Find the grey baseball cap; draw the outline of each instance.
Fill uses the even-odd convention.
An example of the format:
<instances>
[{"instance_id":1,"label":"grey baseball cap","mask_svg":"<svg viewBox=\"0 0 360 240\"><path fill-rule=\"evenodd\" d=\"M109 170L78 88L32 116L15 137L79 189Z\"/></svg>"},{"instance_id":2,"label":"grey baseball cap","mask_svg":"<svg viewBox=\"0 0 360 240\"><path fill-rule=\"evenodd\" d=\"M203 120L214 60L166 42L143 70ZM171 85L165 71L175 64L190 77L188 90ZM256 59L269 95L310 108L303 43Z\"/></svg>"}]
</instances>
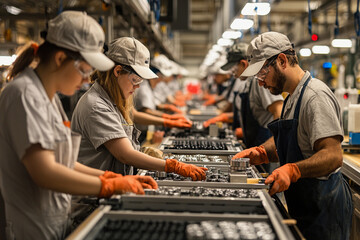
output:
<instances>
[{"instance_id":1,"label":"grey baseball cap","mask_svg":"<svg viewBox=\"0 0 360 240\"><path fill-rule=\"evenodd\" d=\"M153 58L151 62L151 66L155 67L156 68L166 77L168 77L172 75L172 68L170 60L164 55L162 54L159 55Z\"/></svg>"},{"instance_id":2,"label":"grey baseball cap","mask_svg":"<svg viewBox=\"0 0 360 240\"><path fill-rule=\"evenodd\" d=\"M247 50L249 45L245 43L237 43L233 45L232 45L227 54L227 62L225 65L221 66L221 69L226 71L230 69L235 65L241 60L243 59L247 59L246 54Z\"/></svg>"},{"instance_id":3,"label":"grey baseball cap","mask_svg":"<svg viewBox=\"0 0 360 240\"><path fill-rule=\"evenodd\" d=\"M267 59L268 59L280 53L293 48L293 44L289 41L288 37L283 34L276 32L267 32L258 36L252 40L249 46L247 51L247 55L250 61L249 65L241 75L241 77L247 77L256 75L260 71Z\"/></svg>"},{"instance_id":4,"label":"grey baseball cap","mask_svg":"<svg viewBox=\"0 0 360 240\"><path fill-rule=\"evenodd\" d=\"M99 24L91 17L84 12L74 11L64 11L48 23L48 28L46 37L46 41L61 47L80 53L87 63L93 67L101 71L105 71L113 67L114 63L102 53L105 37L103 30Z\"/></svg>"},{"instance_id":5,"label":"grey baseball cap","mask_svg":"<svg viewBox=\"0 0 360 240\"><path fill-rule=\"evenodd\" d=\"M141 77L145 79L149 79L158 78L158 77L154 72L150 70L150 53L148 49L139 41L134 38L128 37L124 37L113 40L109 45L109 48L107 53L106 53L109 58L117 63L126 65L131 66L136 73Z\"/></svg>"}]
</instances>

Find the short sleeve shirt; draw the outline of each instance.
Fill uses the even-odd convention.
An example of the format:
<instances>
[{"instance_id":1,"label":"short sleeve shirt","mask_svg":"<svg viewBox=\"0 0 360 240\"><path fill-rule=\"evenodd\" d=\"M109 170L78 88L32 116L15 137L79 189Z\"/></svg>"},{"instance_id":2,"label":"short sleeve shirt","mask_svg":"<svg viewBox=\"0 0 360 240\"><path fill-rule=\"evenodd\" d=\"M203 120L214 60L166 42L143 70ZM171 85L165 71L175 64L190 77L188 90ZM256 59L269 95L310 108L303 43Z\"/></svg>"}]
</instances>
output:
<instances>
[{"instance_id":1,"label":"short sleeve shirt","mask_svg":"<svg viewBox=\"0 0 360 240\"><path fill-rule=\"evenodd\" d=\"M113 156L103 144L110 140L118 138L129 138L135 150L139 150L139 144L136 138L138 136L132 136L134 130L134 126L127 123L118 109L101 85L95 82L91 88L81 97L74 111L71 123L71 128L82 135L78 159L79 162L91 167L103 170L109 170L123 174L132 174L132 169L128 166L122 163Z\"/></svg>"},{"instance_id":2,"label":"short sleeve shirt","mask_svg":"<svg viewBox=\"0 0 360 240\"><path fill-rule=\"evenodd\" d=\"M42 148L53 151L57 148L57 142L65 141L72 132L63 123L67 116L62 116L59 110L63 111L61 103L56 94L51 102L40 80L32 68L26 68L11 82L4 89L0 95L0 108L2 112L0 116L0 184L5 203L6 213L8 221L13 223L13 229L18 238L41 239L57 239L61 238L60 228L65 224L61 219L66 219L70 208L71 195L49 190L38 186L32 179L22 161L27 149L34 144L40 144ZM68 167L72 167L75 162L62 163L55 155L55 161ZM25 236L20 234L28 234Z\"/></svg>"},{"instance_id":3,"label":"short sleeve shirt","mask_svg":"<svg viewBox=\"0 0 360 240\"><path fill-rule=\"evenodd\" d=\"M157 105L162 104L166 102L168 96L173 94L169 87L165 82L159 82L154 89L155 103Z\"/></svg>"},{"instance_id":4,"label":"short sleeve shirt","mask_svg":"<svg viewBox=\"0 0 360 240\"><path fill-rule=\"evenodd\" d=\"M249 96L250 106L254 119L256 119L260 126L267 128L267 124L273 120L273 114L268 111L268 107L272 104L278 101L283 101L283 97L280 95L274 95L270 93L270 91L262 87L260 87L257 81L253 76L245 81L245 86L239 89L239 93L249 92ZM236 99L238 105L241 106L241 98L238 96ZM249 87L251 83L251 88Z\"/></svg>"},{"instance_id":5,"label":"short sleeve shirt","mask_svg":"<svg viewBox=\"0 0 360 240\"><path fill-rule=\"evenodd\" d=\"M154 110L156 109L155 100L154 94L152 89L150 85L148 80L144 80L140 85L140 88L137 89L135 93L134 103L136 110L141 111L142 111L142 109L146 108Z\"/></svg>"},{"instance_id":6,"label":"short sleeve shirt","mask_svg":"<svg viewBox=\"0 0 360 240\"><path fill-rule=\"evenodd\" d=\"M343 133L341 115L341 110L338 102L334 94L325 83L318 79L312 78L309 82L306 88L302 99L299 116L299 121L297 133L298 133L298 144L305 158L309 158L315 153L314 149L314 144L318 139L335 136L341 136L343 139ZM284 119L292 119L294 115L295 107L305 82L310 75L310 74L307 70L293 93L289 98L284 109Z\"/></svg>"}]
</instances>

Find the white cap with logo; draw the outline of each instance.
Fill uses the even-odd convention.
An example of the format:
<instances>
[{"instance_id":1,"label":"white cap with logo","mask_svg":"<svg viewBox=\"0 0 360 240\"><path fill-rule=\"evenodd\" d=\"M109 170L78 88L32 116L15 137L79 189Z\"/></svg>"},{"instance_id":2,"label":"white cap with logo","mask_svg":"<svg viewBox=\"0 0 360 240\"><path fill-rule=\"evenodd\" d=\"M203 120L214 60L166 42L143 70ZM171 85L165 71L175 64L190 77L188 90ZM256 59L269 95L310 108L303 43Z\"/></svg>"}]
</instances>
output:
<instances>
[{"instance_id":1,"label":"white cap with logo","mask_svg":"<svg viewBox=\"0 0 360 240\"><path fill-rule=\"evenodd\" d=\"M151 62L151 66L156 68L166 77L168 77L172 75L172 66L170 61L165 55L161 54L153 58Z\"/></svg>"},{"instance_id":2,"label":"white cap with logo","mask_svg":"<svg viewBox=\"0 0 360 240\"><path fill-rule=\"evenodd\" d=\"M134 38L128 37L123 37L114 40L109 44L109 48L107 53L106 53L108 57L117 63L127 65L132 67L133 69L141 78L148 79L159 78L153 71L151 71L149 67L150 63L150 53L148 49L139 41Z\"/></svg>"},{"instance_id":3,"label":"white cap with logo","mask_svg":"<svg viewBox=\"0 0 360 240\"><path fill-rule=\"evenodd\" d=\"M61 47L80 53L87 63L93 67L101 71L105 71L113 67L114 63L102 53L105 36L102 28L95 20L84 12L74 11L65 11L50 21L49 20L46 41Z\"/></svg>"},{"instance_id":4,"label":"white cap with logo","mask_svg":"<svg viewBox=\"0 0 360 240\"><path fill-rule=\"evenodd\" d=\"M267 32L258 36L252 40L247 50L247 55L250 60L250 64L241 75L241 77L247 77L256 75L260 71L267 59L268 59L280 53L293 48L293 44L289 41L288 37L283 34L276 32Z\"/></svg>"}]
</instances>

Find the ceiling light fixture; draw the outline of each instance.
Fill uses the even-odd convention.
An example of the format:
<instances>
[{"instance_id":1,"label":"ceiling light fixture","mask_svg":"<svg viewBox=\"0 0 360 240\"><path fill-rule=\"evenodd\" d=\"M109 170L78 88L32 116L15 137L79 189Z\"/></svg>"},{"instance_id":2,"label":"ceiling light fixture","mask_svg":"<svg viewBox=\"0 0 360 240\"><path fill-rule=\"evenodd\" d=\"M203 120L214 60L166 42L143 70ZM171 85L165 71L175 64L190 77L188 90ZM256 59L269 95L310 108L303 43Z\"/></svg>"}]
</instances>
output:
<instances>
[{"instance_id":1,"label":"ceiling light fixture","mask_svg":"<svg viewBox=\"0 0 360 240\"><path fill-rule=\"evenodd\" d=\"M243 15L265 15L269 14L270 10L271 10L270 3L246 3L246 4L242 10L241 13Z\"/></svg>"},{"instance_id":2,"label":"ceiling light fixture","mask_svg":"<svg viewBox=\"0 0 360 240\"><path fill-rule=\"evenodd\" d=\"M243 34L239 31L228 30L226 31L222 34L222 38L227 39L236 39L241 37L242 35Z\"/></svg>"},{"instance_id":3,"label":"ceiling light fixture","mask_svg":"<svg viewBox=\"0 0 360 240\"><path fill-rule=\"evenodd\" d=\"M22 10L16 7L12 6L5 6L6 9L8 13L15 15L17 15L21 13L22 11Z\"/></svg>"},{"instance_id":4,"label":"ceiling light fixture","mask_svg":"<svg viewBox=\"0 0 360 240\"><path fill-rule=\"evenodd\" d=\"M352 41L349 39L333 39L331 45L333 46L331 47L340 48L351 48L352 46Z\"/></svg>"},{"instance_id":5,"label":"ceiling light fixture","mask_svg":"<svg viewBox=\"0 0 360 240\"><path fill-rule=\"evenodd\" d=\"M308 48L301 48L299 52L302 57L307 57L311 56L312 53L310 49Z\"/></svg>"},{"instance_id":6,"label":"ceiling light fixture","mask_svg":"<svg viewBox=\"0 0 360 240\"><path fill-rule=\"evenodd\" d=\"M312 48L312 52L315 54L329 54L330 52L330 48L328 46L324 45L314 45Z\"/></svg>"},{"instance_id":7,"label":"ceiling light fixture","mask_svg":"<svg viewBox=\"0 0 360 240\"><path fill-rule=\"evenodd\" d=\"M217 44L220 46L229 46L233 44L233 41L229 39L221 38L217 41Z\"/></svg>"},{"instance_id":8,"label":"ceiling light fixture","mask_svg":"<svg viewBox=\"0 0 360 240\"><path fill-rule=\"evenodd\" d=\"M254 21L250 19L243 19L238 18L234 19L234 20L230 26L231 29L236 30L245 30L249 29L254 25Z\"/></svg>"},{"instance_id":9,"label":"ceiling light fixture","mask_svg":"<svg viewBox=\"0 0 360 240\"><path fill-rule=\"evenodd\" d=\"M0 66L10 66L15 60L17 56L15 55L11 55L13 56L0 56Z\"/></svg>"}]
</instances>

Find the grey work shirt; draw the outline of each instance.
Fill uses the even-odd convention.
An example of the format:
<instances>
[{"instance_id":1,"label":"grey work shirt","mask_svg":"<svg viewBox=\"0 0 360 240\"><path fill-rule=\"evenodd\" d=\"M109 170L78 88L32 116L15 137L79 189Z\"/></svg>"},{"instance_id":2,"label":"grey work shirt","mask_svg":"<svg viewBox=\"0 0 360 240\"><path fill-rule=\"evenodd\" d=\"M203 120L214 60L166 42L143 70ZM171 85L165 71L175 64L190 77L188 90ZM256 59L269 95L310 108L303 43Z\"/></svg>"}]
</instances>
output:
<instances>
[{"instance_id":1,"label":"grey work shirt","mask_svg":"<svg viewBox=\"0 0 360 240\"><path fill-rule=\"evenodd\" d=\"M245 81L245 85L241 85L237 92L242 93L249 92L249 93L250 109L251 109L254 119L256 119L260 126L267 128L267 124L274 120L272 113L268 112L268 107L272 104L278 101L283 101L283 97L280 95L275 95L271 94L269 90L259 86L258 81L254 77L250 77ZM237 95L235 104L237 105L238 109L241 109L241 99L239 95ZM251 86L250 93L249 90L251 82Z\"/></svg>"},{"instance_id":2,"label":"grey work shirt","mask_svg":"<svg viewBox=\"0 0 360 240\"><path fill-rule=\"evenodd\" d=\"M71 130L62 123L68 119L59 112L63 111L61 103L57 95L50 101L40 80L32 68L27 68L12 81L8 84L0 95L0 108L2 112L0 116L0 177L1 189L5 203L8 237L14 237L18 239L63 239L70 208L71 195L57 192L40 187L35 183L22 162L26 151L32 144L40 144L43 149L54 151L55 161L69 168L73 168L76 159L70 157L67 153L59 152L58 147L60 143L67 142L71 136Z\"/></svg>"},{"instance_id":3,"label":"grey work shirt","mask_svg":"<svg viewBox=\"0 0 360 240\"><path fill-rule=\"evenodd\" d=\"M138 140L139 132L133 125L129 125L123 117L121 113L101 85L95 82L91 88L81 97L73 113L71 124L73 131L80 133L82 136L78 159L79 162L91 167L103 170L108 170L127 175L132 174L132 167L130 167L116 159L103 144L110 140L120 138L128 138L135 150L139 150L140 148Z\"/></svg>"},{"instance_id":4,"label":"grey work shirt","mask_svg":"<svg viewBox=\"0 0 360 240\"><path fill-rule=\"evenodd\" d=\"M145 108L153 110L156 110L155 99L155 97L152 89L148 80L144 80L140 85L140 88L137 89L135 93L134 101L135 109L139 111L141 111Z\"/></svg>"},{"instance_id":5,"label":"grey work shirt","mask_svg":"<svg viewBox=\"0 0 360 240\"><path fill-rule=\"evenodd\" d=\"M231 92L230 93L228 98L227 99L228 102L233 103L234 101L235 96L237 92L241 89L243 89L245 87L246 81L242 81L238 78L236 78L235 81L234 85Z\"/></svg>"},{"instance_id":6,"label":"grey work shirt","mask_svg":"<svg viewBox=\"0 0 360 240\"><path fill-rule=\"evenodd\" d=\"M299 115L299 120L297 133L298 135L298 143L305 159L310 157L315 153L314 148L314 144L318 139L335 136L340 136L343 140L343 134L341 114L341 110L338 102L335 96L325 83L318 79L312 78L308 84L303 95ZM294 115L295 107L301 92L303 86L310 74L307 70L305 74L296 88L294 92L289 98L284 109L284 119L292 119Z\"/></svg>"}]
</instances>

